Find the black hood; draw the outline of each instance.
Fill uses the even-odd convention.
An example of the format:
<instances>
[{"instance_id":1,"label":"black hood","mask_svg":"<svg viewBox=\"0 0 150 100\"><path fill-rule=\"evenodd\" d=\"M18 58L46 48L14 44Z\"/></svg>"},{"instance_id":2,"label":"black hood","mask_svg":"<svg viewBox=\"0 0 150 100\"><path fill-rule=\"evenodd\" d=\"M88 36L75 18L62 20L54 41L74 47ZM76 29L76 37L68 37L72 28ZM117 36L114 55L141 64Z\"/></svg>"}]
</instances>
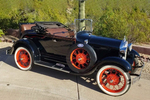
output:
<instances>
[{"instance_id":1,"label":"black hood","mask_svg":"<svg viewBox=\"0 0 150 100\"><path fill-rule=\"evenodd\" d=\"M90 33L81 32L77 34L77 41L80 42L84 42L84 40L88 39L88 43L93 45L95 45L93 44L98 45L106 47L109 47L117 49L119 49L120 45L122 40L115 39L104 37L92 35L88 34Z\"/></svg>"}]
</instances>

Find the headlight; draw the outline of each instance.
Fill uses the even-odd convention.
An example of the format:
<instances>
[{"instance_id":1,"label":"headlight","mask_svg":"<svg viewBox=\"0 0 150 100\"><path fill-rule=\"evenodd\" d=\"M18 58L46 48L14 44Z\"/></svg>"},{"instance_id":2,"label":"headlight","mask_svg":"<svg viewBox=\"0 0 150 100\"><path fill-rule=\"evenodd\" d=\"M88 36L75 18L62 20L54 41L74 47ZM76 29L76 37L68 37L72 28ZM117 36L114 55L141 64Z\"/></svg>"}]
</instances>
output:
<instances>
[{"instance_id":1,"label":"headlight","mask_svg":"<svg viewBox=\"0 0 150 100\"><path fill-rule=\"evenodd\" d=\"M126 59L128 46L128 42L123 40L120 45L120 52L122 56L120 56L124 59Z\"/></svg>"},{"instance_id":2,"label":"headlight","mask_svg":"<svg viewBox=\"0 0 150 100\"><path fill-rule=\"evenodd\" d=\"M129 46L128 47L129 51L133 50L132 49L132 43L131 43L127 45Z\"/></svg>"},{"instance_id":3,"label":"headlight","mask_svg":"<svg viewBox=\"0 0 150 100\"><path fill-rule=\"evenodd\" d=\"M124 42L123 40L120 45L120 51L121 53L125 53L127 51L128 43L127 41Z\"/></svg>"}]
</instances>

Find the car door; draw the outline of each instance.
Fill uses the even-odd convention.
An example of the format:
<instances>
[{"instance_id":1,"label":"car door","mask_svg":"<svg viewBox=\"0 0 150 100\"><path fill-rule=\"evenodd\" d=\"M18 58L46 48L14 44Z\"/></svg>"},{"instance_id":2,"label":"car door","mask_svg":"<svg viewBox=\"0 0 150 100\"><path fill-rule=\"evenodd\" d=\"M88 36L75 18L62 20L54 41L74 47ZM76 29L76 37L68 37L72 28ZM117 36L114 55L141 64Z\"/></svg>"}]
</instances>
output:
<instances>
[{"instance_id":1,"label":"car door","mask_svg":"<svg viewBox=\"0 0 150 100\"><path fill-rule=\"evenodd\" d=\"M40 40L39 41L39 42L42 46L44 49L45 50L41 51L43 54L52 54L66 56L67 53L69 48L75 43L76 39L74 38L67 37L61 36L57 36L49 34L50 35L46 35L46 37Z\"/></svg>"},{"instance_id":2,"label":"car door","mask_svg":"<svg viewBox=\"0 0 150 100\"><path fill-rule=\"evenodd\" d=\"M75 43L75 39L73 38L69 38L57 36L51 36L53 37L49 37L49 39L45 40L44 43L41 42L47 53L51 53L52 54L66 56L69 48Z\"/></svg>"}]
</instances>

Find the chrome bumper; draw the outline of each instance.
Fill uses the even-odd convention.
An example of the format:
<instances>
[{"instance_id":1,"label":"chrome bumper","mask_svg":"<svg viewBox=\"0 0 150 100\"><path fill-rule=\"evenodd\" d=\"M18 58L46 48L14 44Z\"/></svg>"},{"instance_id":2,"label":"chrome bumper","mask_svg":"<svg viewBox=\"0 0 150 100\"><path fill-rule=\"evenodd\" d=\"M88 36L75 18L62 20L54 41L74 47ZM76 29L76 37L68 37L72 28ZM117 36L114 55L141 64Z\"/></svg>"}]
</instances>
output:
<instances>
[{"instance_id":1,"label":"chrome bumper","mask_svg":"<svg viewBox=\"0 0 150 100\"><path fill-rule=\"evenodd\" d=\"M141 69L139 73L137 74L131 74L132 77L132 75L135 76L132 80L131 83L132 81L132 85L133 84L141 78L142 71L145 65L141 58L138 59L141 61L140 65L142 66L136 67Z\"/></svg>"}]
</instances>

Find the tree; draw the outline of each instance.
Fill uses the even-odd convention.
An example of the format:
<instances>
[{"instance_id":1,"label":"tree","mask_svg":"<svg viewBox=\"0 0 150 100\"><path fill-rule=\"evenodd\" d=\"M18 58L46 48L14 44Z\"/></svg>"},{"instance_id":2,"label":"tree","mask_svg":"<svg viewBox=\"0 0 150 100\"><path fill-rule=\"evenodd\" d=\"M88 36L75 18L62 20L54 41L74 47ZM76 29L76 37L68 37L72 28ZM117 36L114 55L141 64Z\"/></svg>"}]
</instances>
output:
<instances>
[{"instance_id":1,"label":"tree","mask_svg":"<svg viewBox=\"0 0 150 100\"><path fill-rule=\"evenodd\" d=\"M79 0L79 19L85 19L85 0ZM80 20L79 25L79 29L81 29L84 25L85 27L85 21L84 20Z\"/></svg>"}]
</instances>

